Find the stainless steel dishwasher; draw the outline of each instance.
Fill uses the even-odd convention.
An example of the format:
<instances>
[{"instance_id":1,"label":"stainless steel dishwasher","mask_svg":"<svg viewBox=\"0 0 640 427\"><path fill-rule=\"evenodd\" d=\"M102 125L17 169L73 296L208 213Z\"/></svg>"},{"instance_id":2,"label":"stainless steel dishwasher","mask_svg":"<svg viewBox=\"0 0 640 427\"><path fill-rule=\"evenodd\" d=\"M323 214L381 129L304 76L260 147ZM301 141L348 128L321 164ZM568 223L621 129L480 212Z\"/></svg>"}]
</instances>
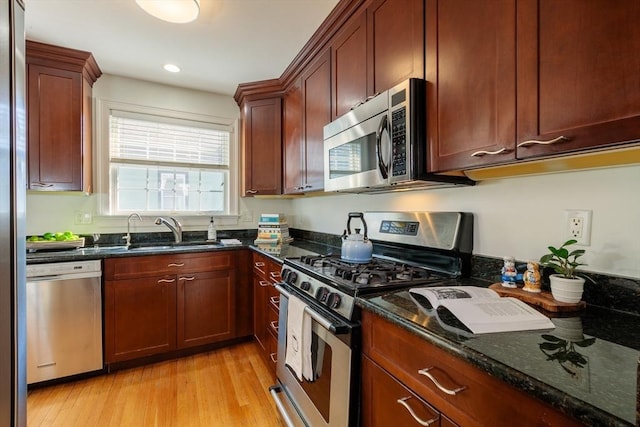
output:
<instances>
[{"instance_id":1,"label":"stainless steel dishwasher","mask_svg":"<svg viewBox=\"0 0 640 427\"><path fill-rule=\"evenodd\" d=\"M103 369L102 346L101 261L97 260L27 265L27 383L31 384L49 380Z\"/></svg>"}]
</instances>

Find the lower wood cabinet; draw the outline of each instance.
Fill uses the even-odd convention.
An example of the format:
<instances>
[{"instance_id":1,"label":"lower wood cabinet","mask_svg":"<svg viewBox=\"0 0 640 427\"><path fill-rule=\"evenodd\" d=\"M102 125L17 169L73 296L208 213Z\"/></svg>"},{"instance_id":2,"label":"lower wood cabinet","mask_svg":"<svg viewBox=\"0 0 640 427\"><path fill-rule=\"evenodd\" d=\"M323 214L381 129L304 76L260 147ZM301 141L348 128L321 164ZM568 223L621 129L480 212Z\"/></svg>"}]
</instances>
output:
<instances>
[{"instance_id":1,"label":"lower wood cabinet","mask_svg":"<svg viewBox=\"0 0 640 427\"><path fill-rule=\"evenodd\" d=\"M254 316L254 336L262 351L263 356L268 365L272 370L272 374L275 376L277 349L278 318L279 310L279 294L274 285L280 281L280 265L266 256L258 253L253 252L253 284L254 298L253 302Z\"/></svg>"},{"instance_id":2,"label":"lower wood cabinet","mask_svg":"<svg viewBox=\"0 0 640 427\"><path fill-rule=\"evenodd\" d=\"M416 416L424 421L438 417L439 422L431 425L452 426L451 422L463 426L475 426L510 427L516 424L524 426L581 426L582 424L544 403L471 365L463 360L376 315L366 311L362 315L363 354L363 426L377 426L388 425L399 426L420 425L401 422L410 408ZM378 418L384 419L390 415L384 413L384 406L395 415L388 422L380 424ZM406 405L397 402L407 396Z\"/></svg>"},{"instance_id":3,"label":"lower wood cabinet","mask_svg":"<svg viewBox=\"0 0 640 427\"><path fill-rule=\"evenodd\" d=\"M429 426L454 427L455 424L385 371L367 357L363 355L362 362L362 371L363 375L361 412L363 426L378 427L392 426L397 427Z\"/></svg>"},{"instance_id":4,"label":"lower wood cabinet","mask_svg":"<svg viewBox=\"0 0 640 427\"><path fill-rule=\"evenodd\" d=\"M206 253L158 255L124 258L110 258L105 260L105 360L107 364L126 361L229 340L237 337L237 320L241 320L241 335L248 335L246 321L236 313L236 293L250 291L249 285L242 282L247 280L246 274L238 274L239 269L246 269L247 265L238 265L237 258L247 260L240 250ZM247 309L248 301L244 297L240 299Z\"/></svg>"}]
</instances>

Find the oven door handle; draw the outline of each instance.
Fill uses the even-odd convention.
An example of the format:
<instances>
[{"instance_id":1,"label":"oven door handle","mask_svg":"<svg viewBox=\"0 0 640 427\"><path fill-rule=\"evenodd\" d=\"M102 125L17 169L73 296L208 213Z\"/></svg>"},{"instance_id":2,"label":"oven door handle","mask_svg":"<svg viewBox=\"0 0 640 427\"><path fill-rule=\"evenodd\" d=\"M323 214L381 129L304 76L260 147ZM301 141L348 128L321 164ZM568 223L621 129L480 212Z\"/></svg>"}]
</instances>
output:
<instances>
[{"instance_id":1,"label":"oven door handle","mask_svg":"<svg viewBox=\"0 0 640 427\"><path fill-rule=\"evenodd\" d=\"M348 332L348 326L335 323L320 314L319 314L308 306L306 306L305 311L311 318L317 322L324 328L336 335L339 335ZM275 287L282 295L288 299L293 295L289 292L279 284L276 284Z\"/></svg>"}]
</instances>

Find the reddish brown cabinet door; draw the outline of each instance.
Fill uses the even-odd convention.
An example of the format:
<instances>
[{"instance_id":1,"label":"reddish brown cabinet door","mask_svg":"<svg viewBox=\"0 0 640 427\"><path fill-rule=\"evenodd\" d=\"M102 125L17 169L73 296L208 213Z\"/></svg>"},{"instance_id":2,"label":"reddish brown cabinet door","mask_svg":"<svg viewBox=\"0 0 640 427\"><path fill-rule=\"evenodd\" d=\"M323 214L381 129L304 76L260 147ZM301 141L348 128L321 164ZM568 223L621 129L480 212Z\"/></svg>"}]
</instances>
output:
<instances>
[{"instance_id":1,"label":"reddish brown cabinet door","mask_svg":"<svg viewBox=\"0 0 640 427\"><path fill-rule=\"evenodd\" d=\"M375 0L367 8L367 41L368 47L367 70L368 94L373 95L382 92L411 77L424 78L424 0Z\"/></svg>"},{"instance_id":2,"label":"reddish brown cabinet door","mask_svg":"<svg viewBox=\"0 0 640 427\"><path fill-rule=\"evenodd\" d=\"M243 115L242 120L244 149L243 168L244 172L243 189L244 196L281 194L282 185L281 158L282 149L281 142L281 128L282 114L281 97L246 101L243 106Z\"/></svg>"},{"instance_id":3,"label":"reddish brown cabinet door","mask_svg":"<svg viewBox=\"0 0 640 427\"><path fill-rule=\"evenodd\" d=\"M421 425L438 426L456 426L449 419L441 425L441 414L435 409L399 382L367 357L362 356L362 427L413 427Z\"/></svg>"},{"instance_id":4,"label":"reddish brown cabinet door","mask_svg":"<svg viewBox=\"0 0 640 427\"><path fill-rule=\"evenodd\" d=\"M348 112L352 107L366 99L368 95L367 80L367 42L367 17L366 12L362 11L350 19L333 42L331 49L333 99L332 120Z\"/></svg>"},{"instance_id":5,"label":"reddish brown cabinet door","mask_svg":"<svg viewBox=\"0 0 640 427\"><path fill-rule=\"evenodd\" d=\"M324 126L331 122L331 60L330 51L328 49L315 60L302 74L303 112L303 167L304 173L302 187L302 191L306 192L322 190L324 186L324 172L323 130Z\"/></svg>"},{"instance_id":6,"label":"reddish brown cabinet door","mask_svg":"<svg viewBox=\"0 0 640 427\"><path fill-rule=\"evenodd\" d=\"M303 152L302 127L303 123L302 118L302 95L300 79L297 79L285 93L283 100L284 104L283 125L283 190L285 194L297 193L303 190Z\"/></svg>"},{"instance_id":7,"label":"reddish brown cabinet door","mask_svg":"<svg viewBox=\"0 0 640 427\"><path fill-rule=\"evenodd\" d=\"M271 285L269 282L259 277L254 277L254 337L262 349L264 354L269 354L269 345L267 341L269 333L268 328L268 307L267 303L268 299L268 289Z\"/></svg>"},{"instance_id":8,"label":"reddish brown cabinet door","mask_svg":"<svg viewBox=\"0 0 640 427\"><path fill-rule=\"evenodd\" d=\"M518 0L517 20L518 80L518 113L517 158L529 158L603 147L638 139L640 135L640 54L640 2L633 0L608 1L604 0L589 1L575 0Z\"/></svg>"},{"instance_id":9,"label":"reddish brown cabinet door","mask_svg":"<svg viewBox=\"0 0 640 427\"><path fill-rule=\"evenodd\" d=\"M516 74L515 26L516 0L469 1L465 0L426 0L426 78L428 82L427 123L428 128L429 168L430 172L441 172L509 162L515 160Z\"/></svg>"},{"instance_id":10,"label":"reddish brown cabinet door","mask_svg":"<svg viewBox=\"0 0 640 427\"><path fill-rule=\"evenodd\" d=\"M92 191L92 85L102 74L91 53L27 40L26 45L27 89L27 105L28 189L43 191Z\"/></svg>"},{"instance_id":11,"label":"reddish brown cabinet door","mask_svg":"<svg viewBox=\"0 0 640 427\"><path fill-rule=\"evenodd\" d=\"M110 363L124 361L166 352L176 348L176 275L146 277L135 279L105 281L105 362Z\"/></svg>"},{"instance_id":12,"label":"reddish brown cabinet door","mask_svg":"<svg viewBox=\"0 0 640 427\"><path fill-rule=\"evenodd\" d=\"M223 270L210 272L179 275L177 279L177 347L184 348L213 343L230 339L235 337L235 274L233 270Z\"/></svg>"}]
</instances>

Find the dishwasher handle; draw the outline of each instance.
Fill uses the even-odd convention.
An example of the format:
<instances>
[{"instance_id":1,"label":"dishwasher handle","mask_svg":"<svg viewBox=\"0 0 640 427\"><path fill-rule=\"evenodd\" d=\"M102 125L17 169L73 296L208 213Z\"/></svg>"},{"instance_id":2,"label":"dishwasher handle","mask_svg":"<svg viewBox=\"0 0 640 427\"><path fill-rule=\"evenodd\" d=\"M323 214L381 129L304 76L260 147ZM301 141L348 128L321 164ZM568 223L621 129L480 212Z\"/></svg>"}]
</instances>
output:
<instances>
[{"instance_id":1,"label":"dishwasher handle","mask_svg":"<svg viewBox=\"0 0 640 427\"><path fill-rule=\"evenodd\" d=\"M82 273L78 273L62 274L53 275L31 276L27 276L27 282L34 282L55 281L68 280L90 278L100 278L102 274L99 272L86 272Z\"/></svg>"}]
</instances>

